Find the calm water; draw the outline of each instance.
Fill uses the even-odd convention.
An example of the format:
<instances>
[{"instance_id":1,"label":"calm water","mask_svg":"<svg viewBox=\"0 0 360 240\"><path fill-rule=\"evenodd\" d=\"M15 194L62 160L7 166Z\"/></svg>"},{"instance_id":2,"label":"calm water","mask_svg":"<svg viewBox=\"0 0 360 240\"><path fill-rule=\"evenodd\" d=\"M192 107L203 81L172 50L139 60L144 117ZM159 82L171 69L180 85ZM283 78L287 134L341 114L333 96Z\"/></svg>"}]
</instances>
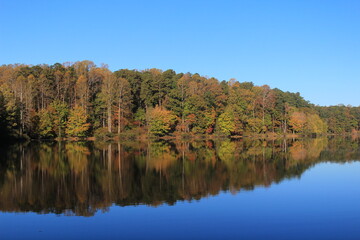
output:
<instances>
[{"instance_id":1,"label":"calm water","mask_svg":"<svg viewBox=\"0 0 360 240\"><path fill-rule=\"evenodd\" d=\"M234 239L360 239L360 141L356 139L334 138L313 139L272 141L206 141L172 142L76 143L33 143L12 146L0 149L0 239Z\"/></svg>"}]
</instances>

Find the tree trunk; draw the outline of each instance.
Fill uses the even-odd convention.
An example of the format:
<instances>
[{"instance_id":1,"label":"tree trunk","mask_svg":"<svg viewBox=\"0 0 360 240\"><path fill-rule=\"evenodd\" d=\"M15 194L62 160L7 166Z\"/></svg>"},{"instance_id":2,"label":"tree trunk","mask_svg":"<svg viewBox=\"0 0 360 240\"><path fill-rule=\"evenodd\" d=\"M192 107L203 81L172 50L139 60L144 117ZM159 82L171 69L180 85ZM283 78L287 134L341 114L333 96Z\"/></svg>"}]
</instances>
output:
<instances>
[{"instance_id":1,"label":"tree trunk","mask_svg":"<svg viewBox=\"0 0 360 240\"><path fill-rule=\"evenodd\" d=\"M111 105L112 104L108 103L107 111L108 125L108 132L111 133L112 131L112 125L111 110Z\"/></svg>"},{"instance_id":2,"label":"tree trunk","mask_svg":"<svg viewBox=\"0 0 360 240\"><path fill-rule=\"evenodd\" d=\"M181 91L182 99L181 103L182 107L182 123L181 132L185 132L183 131L186 130L184 125L185 125L184 114L184 86L182 81L182 86Z\"/></svg>"},{"instance_id":3,"label":"tree trunk","mask_svg":"<svg viewBox=\"0 0 360 240\"><path fill-rule=\"evenodd\" d=\"M44 94L42 90L41 95L42 109L43 111L44 107Z\"/></svg>"},{"instance_id":4,"label":"tree trunk","mask_svg":"<svg viewBox=\"0 0 360 240\"><path fill-rule=\"evenodd\" d=\"M119 99L118 108L118 134L122 133L121 132L121 99Z\"/></svg>"},{"instance_id":5,"label":"tree trunk","mask_svg":"<svg viewBox=\"0 0 360 240\"><path fill-rule=\"evenodd\" d=\"M21 101L20 112L20 135L24 134L23 133L24 126L23 107L23 88L21 83L20 103Z\"/></svg>"}]
</instances>

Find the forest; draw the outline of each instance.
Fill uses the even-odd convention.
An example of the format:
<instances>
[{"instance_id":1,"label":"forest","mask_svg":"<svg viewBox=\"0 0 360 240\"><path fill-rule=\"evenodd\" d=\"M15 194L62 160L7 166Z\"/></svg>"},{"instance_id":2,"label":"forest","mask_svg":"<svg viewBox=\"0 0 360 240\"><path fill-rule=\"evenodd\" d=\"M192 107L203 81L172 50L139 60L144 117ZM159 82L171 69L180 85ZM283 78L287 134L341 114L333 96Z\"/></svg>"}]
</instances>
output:
<instances>
[{"instance_id":1,"label":"forest","mask_svg":"<svg viewBox=\"0 0 360 240\"><path fill-rule=\"evenodd\" d=\"M215 78L202 76L197 73L177 73L171 69L165 71L158 69L134 70L122 69L113 72L109 70L107 65L96 66L92 61L85 60L72 63L45 65L34 65L13 64L0 66L0 138L27 138L36 139L97 137L101 138L149 136L160 137L168 136L179 137L203 135L226 136L242 136L264 134L284 135L288 134L311 135L336 134L358 134L360 127L360 107L340 105L327 107L315 105L307 101L298 93L285 92L277 88L273 89L267 85L257 86L250 82L240 82L233 79L221 81Z\"/></svg>"}]
</instances>

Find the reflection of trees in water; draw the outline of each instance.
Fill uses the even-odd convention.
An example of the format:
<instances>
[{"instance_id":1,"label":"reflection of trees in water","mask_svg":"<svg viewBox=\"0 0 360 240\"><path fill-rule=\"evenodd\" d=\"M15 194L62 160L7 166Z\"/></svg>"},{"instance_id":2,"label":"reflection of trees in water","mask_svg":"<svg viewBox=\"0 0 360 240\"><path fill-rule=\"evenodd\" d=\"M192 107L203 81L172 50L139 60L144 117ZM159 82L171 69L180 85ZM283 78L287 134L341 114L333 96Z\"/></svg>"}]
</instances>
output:
<instances>
[{"instance_id":1,"label":"reflection of trees in water","mask_svg":"<svg viewBox=\"0 0 360 240\"><path fill-rule=\"evenodd\" d=\"M180 200L190 200L217 194L224 189L233 192L252 189L258 186L267 186L287 178L298 177L307 169L317 163L324 161L341 162L360 159L359 139L331 138L317 138L315 139L267 141L233 141L227 140L221 141L165 142L153 142L95 143L88 142L64 143L32 143L28 145L15 145L0 151L0 207L1 211L31 211L45 213L50 212L90 216L100 209L105 210L114 203L121 206L141 204L146 204L155 206L163 203L172 204Z\"/></svg>"}]
</instances>

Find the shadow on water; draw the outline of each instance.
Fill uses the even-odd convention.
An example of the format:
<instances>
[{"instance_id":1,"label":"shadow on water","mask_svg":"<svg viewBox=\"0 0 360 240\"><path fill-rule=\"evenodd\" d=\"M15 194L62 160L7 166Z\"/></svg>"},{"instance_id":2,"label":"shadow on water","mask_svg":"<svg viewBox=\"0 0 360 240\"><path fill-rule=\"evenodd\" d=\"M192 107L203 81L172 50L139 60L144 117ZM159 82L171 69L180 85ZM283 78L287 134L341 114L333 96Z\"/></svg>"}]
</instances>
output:
<instances>
[{"instance_id":1,"label":"shadow on water","mask_svg":"<svg viewBox=\"0 0 360 240\"><path fill-rule=\"evenodd\" d=\"M113 204L121 206L144 204L154 206L165 204L173 205L178 201L200 199L207 196L216 195L223 191L230 191L235 194L241 191L254 189L258 186L269 186L287 179L300 177L305 171L320 162L333 162L342 163L360 159L360 146L359 139L339 138L315 138L311 139L264 141L260 140L222 141L176 141L103 143L99 142L34 142L9 146L0 150L0 212L23 212L52 213L70 215L92 216L99 210L105 211Z\"/></svg>"}]
</instances>

